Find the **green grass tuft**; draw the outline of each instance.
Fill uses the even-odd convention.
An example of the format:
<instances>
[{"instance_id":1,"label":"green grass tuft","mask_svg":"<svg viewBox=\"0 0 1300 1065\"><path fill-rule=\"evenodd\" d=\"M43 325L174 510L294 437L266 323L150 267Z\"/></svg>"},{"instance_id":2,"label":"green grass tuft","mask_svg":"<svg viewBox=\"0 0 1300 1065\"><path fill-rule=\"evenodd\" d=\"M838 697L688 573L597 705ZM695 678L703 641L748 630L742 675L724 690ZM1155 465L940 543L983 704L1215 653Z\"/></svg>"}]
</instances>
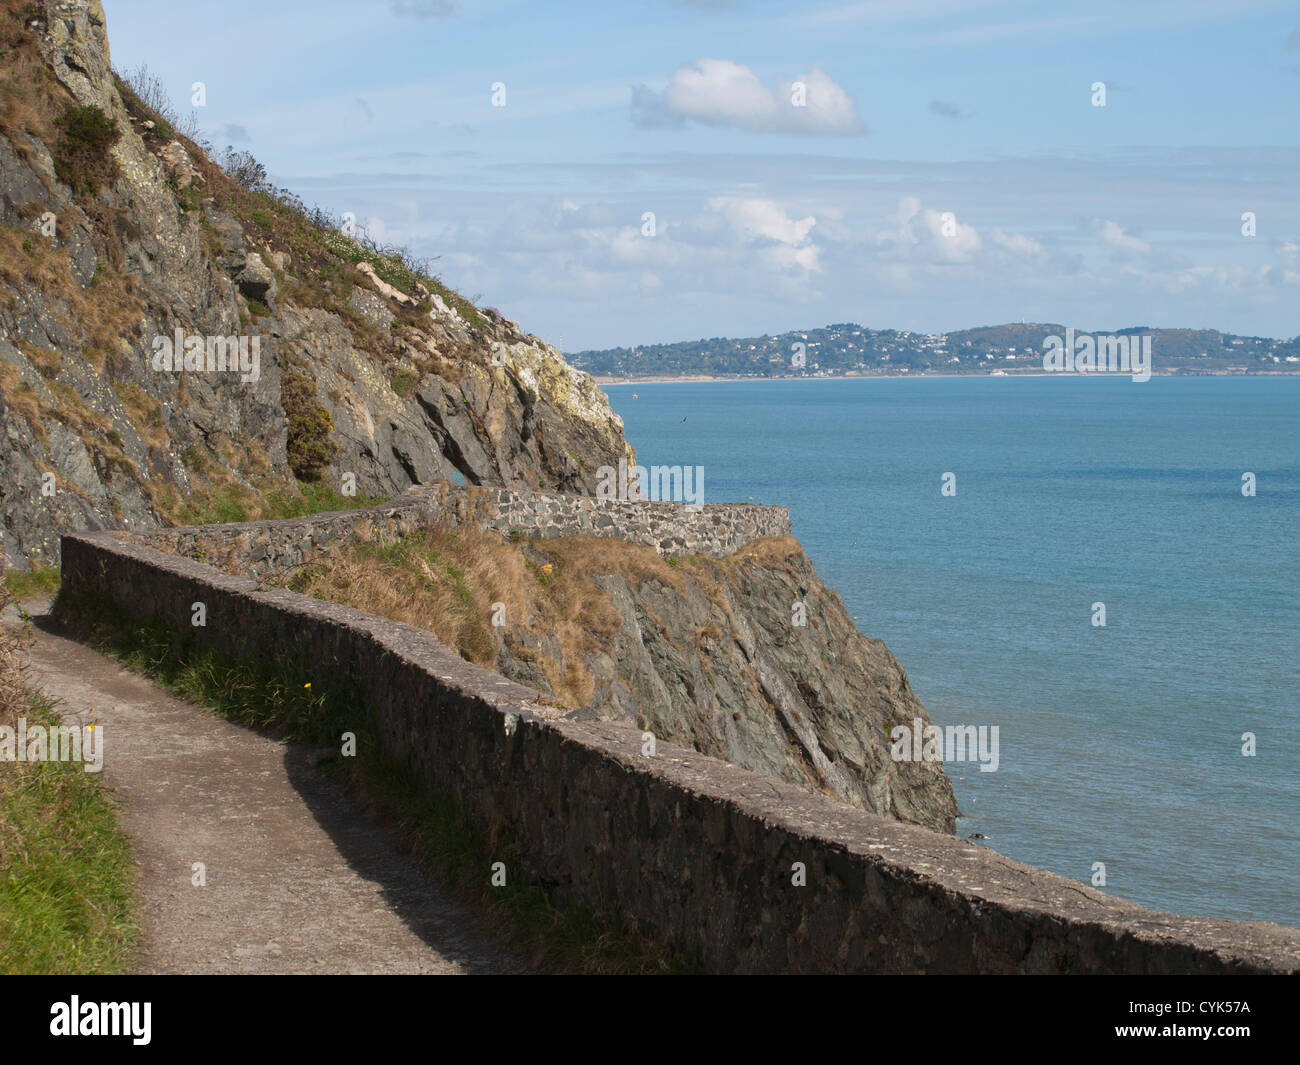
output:
<instances>
[{"instance_id":1,"label":"green grass tuft","mask_svg":"<svg viewBox=\"0 0 1300 1065\"><path fill-rule=\"evenodd\" d=\"M34 764L0 763L0 974L108 974L129 971L138 934L134 914L134 873L129 846L116 823L113 805L107 793L81 763L48 761ZM28 725L57 723L58 717L48 700L36 693L27 711Z\"/></svg>"},{"instance_id":2,"label":"green grass tuft","mask_svg":"<svg viewBox=\"0 0 1300 1065\"><path fill-rule=\"evenodd\" d=\"M311 514L358 509L377 505L386 501L384 497L361 494L346 496L327 482L298 480L296 492L289 489L267 491L260 495L240 485L222 486L185 500L176 510L174 517L181 525L196 525L241 523L253 520L279 520L303 517Z\"/></svg>"},{"instance_id":3,"label":"green grass tuft","mask_svg":"<svg viewBox=\"0 0 1300 1065\"><path fill-rule=\"evenodd\" d=\"M0 581L13 600L18 601L47 598L52 596L60 589L61 571L59 567L38 567L29 572L22 572L11 569L5 571Z\"/></svg>"},{"instance_id":4,"label":"green grass tuft","mask_svg":"<svg viewBox=\"0 0 1300 1065\"><path fill-rule=\"evenodd\" d=\"M130 968L138 932L135 922L134 871L128 843L116 824L114 804L95 776L79 761L17 762L12 748L0 765L0 974L99 974L124 972ZM11 745L21 717L30 727L58 724L61 718L52 700L29 685L23 635L8 628L0 630L0 725L8 729ZM24 576L43 592L57 584L57 569ZM9 573L0 589L0 609L8 603L15 574Z\"/></svg>"}]
</instances>

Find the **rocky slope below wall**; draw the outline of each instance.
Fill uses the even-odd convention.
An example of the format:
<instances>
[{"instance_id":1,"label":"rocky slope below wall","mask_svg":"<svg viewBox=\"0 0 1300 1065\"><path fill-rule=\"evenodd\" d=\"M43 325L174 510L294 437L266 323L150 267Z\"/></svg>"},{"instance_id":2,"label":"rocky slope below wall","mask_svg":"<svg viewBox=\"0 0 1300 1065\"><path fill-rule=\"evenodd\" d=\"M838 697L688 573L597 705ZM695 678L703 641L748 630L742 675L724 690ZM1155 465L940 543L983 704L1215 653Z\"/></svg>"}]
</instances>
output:
<instances>
[{"instance_id":1,"label":"rocky slope below wall","mask_svg":"<svg viewBox=\"0 0 1300 1065\"><path fill-rule=\"evenodd\" d=\"M494 664L505 675L545 693L582 697L578 717L627 722L655 736L768 776L778 777L829 794L860 808L951 833L959 813L950 783L939 762L894 762L889 755L889 730L896 724L931 721L900 665L884 644L859 633L839 596L824 584L794 538L784 537L759 541L735 555L715 560L698 557L678 566L628 565L613 552L596 553L584 546L534 542L527 550L555 567L585 566L585 576L603 591L604 602L590 612L596 638L567 644L557 632L526 625L507 626ZM554 678L567 682L557 693Z\"/></svg>"},{"instance_id":2,"label":"rocky slope below wall","mask_svg":"<svg viewBox=\"0 0 1300 1065\"><path fill-rule=\"evenodd\" d=\"M362 511L289 521L158 532L132 540L426 629L465 658L522 683L569 717L627 723L669 742L839 798L854 806L951 833L958 813L950 783L938 762L894 762L888 751L892 726L930 720L901 667L883 643L861 635L838 595L824 585L790 531L785 509L742 504L707 506L697 513L669 503L598 503L551 495L443 486Z\"/></svg>"},{"instance_id":3,"label":"rocky slope below wall","mask_svg":"<svg viewBox=\"0 0 1300 1065\"><path fill-rule=\"evenodd\" d=\"M248 511L271 490L296 491L294 474L339 488L352 473L358 493L386 497L438 477L472 483L591 492L597 467L630 455L620 421L590 377L569 367L557 351L492 310L480 310L404 259L361 245L284 198L234 182L196 145L147 108L112 72L103 11L97 0L37 3L0 0L0 489L1 566L57 562L59 532L116 527L144 529L197 516L197 502L215 497L243 499ZM257 374L156 370L156 337L172 338L178 329L186 336L256 340Z\"/></svg>"}]
</instances>

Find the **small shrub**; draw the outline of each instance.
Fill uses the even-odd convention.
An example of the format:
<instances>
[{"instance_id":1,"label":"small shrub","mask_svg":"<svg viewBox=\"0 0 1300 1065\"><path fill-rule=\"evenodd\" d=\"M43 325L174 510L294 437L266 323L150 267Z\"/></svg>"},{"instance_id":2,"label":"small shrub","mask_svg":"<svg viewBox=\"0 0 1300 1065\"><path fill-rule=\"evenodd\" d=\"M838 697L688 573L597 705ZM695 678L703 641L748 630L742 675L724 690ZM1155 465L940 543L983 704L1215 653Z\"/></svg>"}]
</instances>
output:
<instances>
[{"instance_id":1,"label":"small shrub","mask_svg":"<svg viewBox=\"0 0 1300 1065\"><path fill-rule=\"evenodd\" d=\"M218 163L224 172L239 185L247 190L268 192L272 191L265 167L248 151L240 151L228 144Z\"/></svg>"},{"instance_id":2,"label":"small shrub","mask_svg":"<svg viewBox=\"0 0 1300 1065\"><path fill-rule=\"evenodd\" d=\"M117 78L118 89L128 113L138 120L154 122L154 129L145 133L163 141L172 141L179 118L173 107L161 79L150 73L146 65L142 65L137 69Z\"/></svg>"},{"instance_id":3,"label":"small shrub","mask_svg":"<svg viewBox=\"0 0 1300 1065\"><path fill-rule=\"evenodd\" d=\"M61 134L54 152L57 177L77 193L96 194L101 186L112 181L117 175L116 165L109 152L120 136L116 121L108 118L100 108L94 105L82 106L68 103L63 113L54 121Z\"/></svg>"},{"instance_id":4,"label":"small shrub","mask_svg":"<svg viewBox=\"0 0 1300 1065\"><path fill-rule=\"evenodd\" d=\"M183 213L198 210L204 197L204 192L197 180L184 187L173 187L178 205Z\"/></svg>"},{"instance_id":5,"label":"small shrub","mask_svg":"<svg viewBox=\"0 0 1300 1065\"><path fill-rule=\"evenodd\" d=\"M306 480L315 480L322 469L329 465L337 449L329 437L333 427L329 412L316 401L315 387L310 379L298 372L286 372L282 378L282 403L287 419L287 444L288 460L296 477Z\"/></svg>"}]
</instances>

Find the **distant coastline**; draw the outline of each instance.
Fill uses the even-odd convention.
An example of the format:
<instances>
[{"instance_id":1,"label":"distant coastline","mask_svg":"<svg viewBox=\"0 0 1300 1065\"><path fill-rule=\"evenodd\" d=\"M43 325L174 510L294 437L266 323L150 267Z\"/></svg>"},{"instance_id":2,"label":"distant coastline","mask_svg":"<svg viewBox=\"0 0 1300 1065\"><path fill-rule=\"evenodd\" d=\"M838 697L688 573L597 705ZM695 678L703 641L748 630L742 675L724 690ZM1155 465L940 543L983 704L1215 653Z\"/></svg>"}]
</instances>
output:
<instances>
[{"instance_id":1,"label":"distant coastline","mask_svg":"<svg viewBox=\"0 0 1300 1065\"><path fill-rule=\"evenodd\" d=\"M982 372L958 373L940 373L930 372L882 374L878 373L853 373L813 375L775 375L769 376L733 375L679 375L615 376L593 373L594 382L601 387L639 384L798 381L884 380L929 379L1079 377L1118 377L1127 378L1127 374L1101 373L1084 374L1074 373L1046 373L1041 370L1031 371L1009 369L1002 373ZM1241 377L1263 378L1300 376L1300 370L1277 370L1273 371L1231 371L1167 372L1152 371L1152 378Z\"/></svg>"},{"instance_id":2,"label":"distant coastline","mask_svg":"<svg viewBox=\"0 0 1300 1065\"><path fill-rule=\"evenodd\" d=\"M934 334L874 329L850 322L760 336L690 340L565 353L571 365L597 377L602 383L779 378L933 376L1020 376L1075 369L1073 357L1058 362L1066 346L1080 358L1079 368L1106 364L1127 367L1131 362L1141 381L1153 375L1294 375L1300 372L1300 335L1289 339L1236 335L1216 330L1133 326L1115 331L1080 330L1066 325L1021 322Z\"/></svg>"}]
</instances>

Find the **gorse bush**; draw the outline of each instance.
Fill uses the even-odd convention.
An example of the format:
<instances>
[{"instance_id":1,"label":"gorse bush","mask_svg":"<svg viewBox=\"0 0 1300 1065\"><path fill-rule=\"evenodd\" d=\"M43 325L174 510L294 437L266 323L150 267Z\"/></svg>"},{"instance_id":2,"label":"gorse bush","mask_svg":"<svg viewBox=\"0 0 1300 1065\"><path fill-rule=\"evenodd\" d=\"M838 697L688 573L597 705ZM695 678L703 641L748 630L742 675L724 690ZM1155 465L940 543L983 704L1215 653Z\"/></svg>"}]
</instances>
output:
<instances>
[{"instance_id":1,"label":"gorse bush","mask_svg":"<svg viewBox=\"0 0 1300 1065\"><path fill-rule=\"evenodd\" d=\"M333 425L329 412L317 402L315 388L311 380L300 372L286 372L282 378L282 403L287 422L287 448L289 464L295 475L303 480L314 480L333 459L337 446L329 438Z\"/></svg>"},{"instance_id":2,"label":"gorse bush","mask_svg":"<svg viewBox=\"0 0 1300 1065\"><path fill-rule=\"evenodd\" d=\"M110 152L120 136L116 121L107 117L99 107L93 105L81 106L69 103L55 122L60 134L53 153L57 177L77 193L94 194L117 176L117 168Z\"/></svg>"}]
</instances>

